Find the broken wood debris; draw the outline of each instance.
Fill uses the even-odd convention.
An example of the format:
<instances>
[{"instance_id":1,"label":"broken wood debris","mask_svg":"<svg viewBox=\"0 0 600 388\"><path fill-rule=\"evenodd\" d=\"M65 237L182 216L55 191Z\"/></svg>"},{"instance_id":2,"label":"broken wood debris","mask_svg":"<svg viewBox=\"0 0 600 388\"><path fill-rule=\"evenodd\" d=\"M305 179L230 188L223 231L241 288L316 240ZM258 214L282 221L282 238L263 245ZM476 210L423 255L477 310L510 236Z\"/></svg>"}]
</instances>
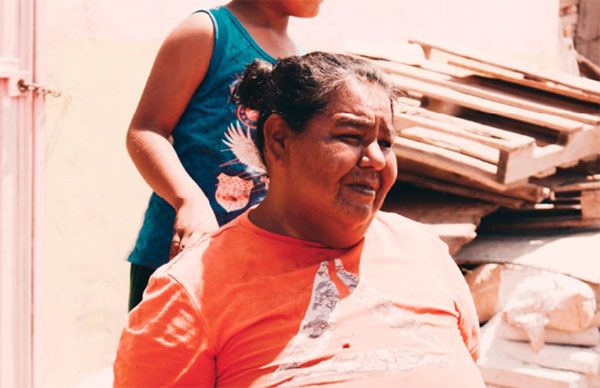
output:
<instances>
[{"instance_id":1,"label":"broken wood debris","mask_svg":"<svg viewBox=\"0 0 600 388\"><path fill-rule=\"evenodd\" d=\"M482 230L499 231L529 230L534 231L562 229L562 230L573 229L583 230L588 229L596 230L600 228L600 175L581 175L577 178L574 172L566 170L542 179L531 179L537 184L549 188L551 192L550 197L537 204L525 204L517 208L504 208L484 220L481 225Z\"/></svg>"}]
</instances>

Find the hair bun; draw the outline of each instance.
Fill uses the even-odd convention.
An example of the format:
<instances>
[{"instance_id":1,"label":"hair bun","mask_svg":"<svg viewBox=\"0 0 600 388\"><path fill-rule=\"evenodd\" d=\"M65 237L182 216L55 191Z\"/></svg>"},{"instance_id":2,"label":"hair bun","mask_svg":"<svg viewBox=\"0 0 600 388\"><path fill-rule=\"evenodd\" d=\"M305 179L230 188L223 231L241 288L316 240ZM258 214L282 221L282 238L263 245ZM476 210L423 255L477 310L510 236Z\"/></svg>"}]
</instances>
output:
<instances>
[{"instance_id":1,"label":"hair bun","mask_svg":"<svg viewBox=\"0 0 600 388\"><path fill-rule=\"evenodd\" d=\"M233 86L232 99L234 103L243 105L249 108L263 112L271 109L270 96L269 90L272 89L272 78L273 66L271 63L261 60L256 60L248 65L243 73Z\"/></svg>"}]
</instances>

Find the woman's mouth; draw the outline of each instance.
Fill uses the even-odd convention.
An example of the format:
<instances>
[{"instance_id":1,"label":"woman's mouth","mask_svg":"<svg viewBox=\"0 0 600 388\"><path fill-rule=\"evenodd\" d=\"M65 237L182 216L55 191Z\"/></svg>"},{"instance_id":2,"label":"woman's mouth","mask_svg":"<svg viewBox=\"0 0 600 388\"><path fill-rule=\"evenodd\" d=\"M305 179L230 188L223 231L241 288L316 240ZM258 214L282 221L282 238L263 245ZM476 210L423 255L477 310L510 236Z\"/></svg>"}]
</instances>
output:
<instances>
[{"instance_id":1,"label":"woman's mouth","mask_svg":"<svg viewBox=\"0 0 600 388\"><path fill-rule=\"evenodd\" d=\"M375 196L377 192L377 188L376 185L365 183L354 183L346 185L355 192L356 192L364 196L368 196L371 197Z\"/></svg>"}]
</instances>

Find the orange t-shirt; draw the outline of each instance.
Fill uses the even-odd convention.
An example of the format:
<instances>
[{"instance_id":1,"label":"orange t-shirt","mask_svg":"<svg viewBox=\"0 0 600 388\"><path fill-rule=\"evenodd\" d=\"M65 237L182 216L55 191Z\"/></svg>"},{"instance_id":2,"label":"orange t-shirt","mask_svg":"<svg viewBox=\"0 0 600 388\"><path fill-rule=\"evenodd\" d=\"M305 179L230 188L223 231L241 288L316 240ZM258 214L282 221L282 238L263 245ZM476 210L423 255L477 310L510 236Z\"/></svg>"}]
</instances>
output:
<instances>
[{"instance_id":1,"label":"orange t-shirt","mask_svg":"<svg viewBox=\"0 0 600 388\"><path fill-rule=\"evenodd\" d=\"M267 232L251 223L246 212L198 246L183 253L173 261L160 268L152 277L140 305L130 313L128 324L121 337L114 367L115 386L228 386L233 387L281 385L296 386L340 383L345 386L460 387L485 387L474 361L478 350L479 327L472 299L460 271L448 254L446 245L419 224L394 214L378 212L362 242L348 249L329 249L321 245Z\"/></svg>"}]
</instances>

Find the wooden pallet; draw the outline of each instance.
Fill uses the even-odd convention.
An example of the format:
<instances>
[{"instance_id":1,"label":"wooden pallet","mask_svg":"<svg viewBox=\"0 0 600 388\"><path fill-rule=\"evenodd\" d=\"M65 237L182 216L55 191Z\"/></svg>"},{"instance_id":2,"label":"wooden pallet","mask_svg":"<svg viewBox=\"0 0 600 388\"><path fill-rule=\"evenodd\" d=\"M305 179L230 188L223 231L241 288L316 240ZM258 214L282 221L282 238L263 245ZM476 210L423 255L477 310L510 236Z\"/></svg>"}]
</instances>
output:
<instances>
[{"instance_id":1,"label":"wooden pallet","mask_svg":"<svg viewBox=\"0 0 600 388\"><path fill-rule=\"evenodd\" d=\"M509 210L504 210L493 216L484 223L483 228L490 230L538 230L563 228L576 229L600 229L600 174L592 175L582 174L576 171L562 170L555 175L541 179L535 179L536 184L548 187L551 192L550 197L541 203L535 204L525 204L518 208Z\"/></svg>"},{"instance_id":2,"label":"wooden pallet","mask_svg":"<svg viewBox=\"0 0 600 388\"><path fill-rule=\"evenodd\" d=\"M538 228L549 220L546 216L559 214L562 218L551 221L546 225L574 227L594 227L596 216L585 203L597 201L588 194L579 195L576 200L558 199L550 204L547 199L555 200L551 182L538 179L554 175L558 169L574 166L582 161L597 158L600 153L600 89L596 90L600 83L556 73L540 71L527 66L490 58L480 53L465 53L418 41L429 58L412 56L406 59L396 56L393 61L381 57L387 54L357 53L382 67L396 86L408 94L398 100L395 107L394 125L398 136L393 148L398 158L399 180L430 189L485 201L508 208L537 214L524 228ZM432 52L445 54L443 60L433 60Z\"/></svg>"},{"instance_id":3,"label":"wooden pallet","mask_svg":"<svg viewBox=\"0 0 600 388\"><path fill-rule=\"evenodd\" d=\"M411 97L420 99L422 106L398 104L395 117L395 127L400 137L395 146L397 155L423 165L462 175L466 179L501 190L523 184L529 177L550 175L559 167L574 165L580 160L600 154L600 83L563 74L536 70L527 66L489 58L484 54L464 53L456 49L450 49L429 43L418 42L427 54L436 50L451 56L454 60L438 62L424 58L418 61L413 58L403 64L401 59L391 61L360 53L383 68L397 87L408 92ZM488 73L455 63L457 58L478 63L480 68L493 66L496 72Z\"/></svg>"},{"instance_id":4,"label":"wooden pallet","mask_svg":"<svg viewBox=\"0 0 600 388\"><path fill-rule=\"evenodd\" d=\"M432 111L424 108L399 106L395 118L395 128L400 137L413 141L399 140L397 149L408 156L429 152L435 164L446 163L455 171L464 171L464 174L482 182L494 181L508 185L521 182L531 176L552 173L555 167L575 164L580 160L600 153L600 113L595 115L585 111L587 107L579 111L561 108L556 106L535 102L521 103L517 101L529 101L520 97L498 98L499 102L452 89L448 86L431 86L427 81L417 81L408 77L394 76L393 80L397 86L438 100L468 108L470 112L469 120ZM483 90L468 86L472 93ZM414 143L415 141L428 145L424 147ZM521 106L506 105L510 102ZM422 74L424 80L428 74Z\"/></svg>"},{"instance_id":5,"label":"wooden pallet","mask_svg":"<svg viewBox=\"0 0 600 388\"><path fill-rule=\"evenodd\" d=\"M410 173L403 171L398 171L398 180L402 182L408 182L416 186L469 198L477 199L509 208L520 208L524 206L526 202L525 200L474 188L466 186L457 185L457 184L417 174Z\"/></svg>"},{"instance_id":6,"label":"wooden pallet","mask_svg":"<svg viewBox=\"0 0 600 388\"><path fill-rule=\"evenodd\" d=\"M502 58L495 57L489 54L454 46L447 43L439 43L420 40L412 40L409 42L418 44L422 47L427 57L431 58L438 54L438 60L473 72L485 77L500 79L525 86L595 103L600 103L600 82L553 71L541 70L527 64L518 63L512 60L508 61Z\"/></svg>"},{"instance_id":7,"label":"wooden pallet","mask_svg":"<svg viewBox=\"0 0 600 388\"><path fill-rule=\"evenodd\" d=\"M494 182L490 184L469 178L454 171L437 168L432 168L431 165L410 159L404 157L404 153L397 153L398 163L399 180L409 182L423 187L430 188L430 186L419 183L428 180L448 185L456 186L456 191L451 191L458 195L484 200L483 195L491 194L503 197L512 202L511 199L515 199L520 202L533 203L538 203L551 196L551 191L546 187L542 185L527 183L527 182L511 187ZM418 182L408 176L416 176L421 178ZM501 202L490 201L505 206L505 202ZM472 189L473 195L468 195ZM489 199L493 197L486 197Z\"/></svg>"}]
</instances>

